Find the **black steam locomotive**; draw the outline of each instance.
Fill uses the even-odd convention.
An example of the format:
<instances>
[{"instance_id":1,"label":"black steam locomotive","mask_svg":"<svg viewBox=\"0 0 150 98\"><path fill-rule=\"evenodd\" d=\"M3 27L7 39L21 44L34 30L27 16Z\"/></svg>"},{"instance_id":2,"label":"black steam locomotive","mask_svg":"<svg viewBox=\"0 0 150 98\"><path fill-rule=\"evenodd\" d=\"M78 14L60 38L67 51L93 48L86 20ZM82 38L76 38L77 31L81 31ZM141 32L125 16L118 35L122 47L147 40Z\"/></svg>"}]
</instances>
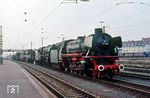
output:
<instances>
[{"instance_id":1,"label":"black steam locomotive","mask_svg":"<svg viewBox=\"0 0 150 98\"><path fill-rule=\"evenodd\" d=\"M97 78L101 79L103 77L107 77L111 78L121 70L125 69L123 65L116 64L116 60L118 59L118 48L122 47L122 41L120 36L118 37L112 37L108 34L103 32L101 28L97 28L96 30L95 28L95 33L86 37L84 36L79 37L76 39L66 40L62 42L51 45L38 49L38 51L34 52L35 54L34 58L35 57L34 61L39 62L37 63L48 65L56 68L62 70L77 74L84 75L90 77Z\"/></svg>"}]
</instances>

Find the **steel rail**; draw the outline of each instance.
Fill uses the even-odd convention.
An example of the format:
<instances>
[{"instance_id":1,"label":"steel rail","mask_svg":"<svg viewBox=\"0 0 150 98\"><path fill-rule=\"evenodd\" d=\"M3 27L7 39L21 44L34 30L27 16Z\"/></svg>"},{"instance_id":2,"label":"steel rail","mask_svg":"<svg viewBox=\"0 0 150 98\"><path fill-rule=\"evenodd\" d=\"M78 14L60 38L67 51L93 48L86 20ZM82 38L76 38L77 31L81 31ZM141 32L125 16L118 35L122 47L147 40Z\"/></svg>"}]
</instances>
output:
<instances>
[{"instance_id":1,"label":"steel rail","mask_svg":"<svg viewBox=\"0 0 150 98\"><path fill-rule=\"evenodd\" d=\"M122 71L120 74L120 75L125 76L132 77L139 78L147 80L150 80L150 75L144 73L134 72L126 71Z\"/></svg>"},{"instance_id":2,"label":"steel rail","mask_svg":"<svg viewBox=\"0 0 150 98\"><path fill-rule=\"evenodd\" d=\"M130 83L127 81L120 80L116 79L114 79L111 81L103 80L93 79L86 77L82 76L78 76L74 74L69 73L72 75L72 76L84 79L89 81L96 82L106 85L111 87L115 87L116 89L116 87L121 88L124 90L133 92L141 95L146 96L143 98L150 98L150 94L149 87L148 87L134 83ZM69 74L65 72L64 72L62 73ZM93 97L88 97L91 98Z\"/></svg>"},{"instance_id":3,"label":"steel rail","mask_svg":"<svg viewBox=\"0 0 150 98\"><path fill-rule=\"evenodd\" d=\"M24 65L23 69L24 68L33 75L37 78L38 78L39 81L43 81L42 82L49 90L50 88L50 92L51 91L57 96L58 93L58 98L68 98L68 96L72 97L71 98L73 97L78 98L77 95L79 95L79 97L84 98L84 97L87 98L100 98L103 96L97 96L93 94L92 94L89 92L85 91L85 90L78 87L67 82L52 75L42 71L43 70L40 70L36 68L34 68L24 63L21 63L22 64L27 66L25 67ZM58 90L57 90L48 83L42 79L40 79L40 77L34 72L30 70L34 70L39 73L45 76L53 79L66 86L66 88L69 88L70 89L74 91L74 93L78 93L74 95L72 95L71 96L69 95L61 94L63 93L61 92ZM18 63L20 64L20 62ZM66 89L64 89L66 90L68 89Z\"/></svg>"},{"instance_id":4,"label":"steel rail","mask_svg":"<svg viewBox=\"0 0 150 98\"><path fill-rule=\"evenodd\" d=\"M125 69L126 70L136 72L149 73L150 73L150 69L149 68L137 67L126 66Z\"/></svg>"},{"instance_id":5,"label":"steel rail","mask_svg":"<svg viewBox=\"0 0 150 98\"><path fill-rule=\"evenodd\" d=\"M146 86L141 84L130 82L125 80L114 78L113 81L114 82L120 85L123 85L130 89L132 89L141 93L148 95L150 95L150 86Z\"/></svg>"}]
</instances>

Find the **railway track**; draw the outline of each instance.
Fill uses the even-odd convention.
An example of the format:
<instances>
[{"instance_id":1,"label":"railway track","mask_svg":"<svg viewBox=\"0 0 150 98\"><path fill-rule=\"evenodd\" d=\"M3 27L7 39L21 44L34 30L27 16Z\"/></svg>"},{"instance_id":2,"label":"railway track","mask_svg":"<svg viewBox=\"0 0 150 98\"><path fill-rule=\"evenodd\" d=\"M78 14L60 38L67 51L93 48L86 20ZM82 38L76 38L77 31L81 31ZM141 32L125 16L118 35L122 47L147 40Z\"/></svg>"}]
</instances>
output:
<instances>
[{"instance_id":1,"label":"railway track","mask_svg":"<svg viewBox=\"0 0 150 98\"><path fill-rule=\"evenodd\" d=\"M104 98L101 96L97 96L90 93L86 91L85 90L75 86L65 81L53 76L53 75L47 73L40 70L41 69L34 68L24 63L18 63L30 73L34 76L42 83L51 91L59 98Z\"/></svg>"},{"instance_id":2,"label":"railway track","mask_svg":"<svg viewBox=\"0 0 150 98\"><path fill-rule=\"evenodd\" d=\"M134 67L136 66L132 67L134 66L130 67L132 66L125 66L125 70L137 72L150 73L150 69L148 68Z\"/></svg>"},{"instance_id":3,"label":"railway track","mask_svg":"<svg viewBox=\"0 0 150 98\"><path fill-rule=\"evenodd\" d=\"M83 78L88 80L97 82L102 83L105 85L109 85L111 88L111 85L114 89L114 87L117 88L115 87L119 88L123 88L122 89L130 91L138 94L142 96L142 97L139 98L150 98L150 86L146 86L141 84L131 82L116 78L112 78L114 79L112 81L108 80L100 80L96 79L86 78L85 77ZM80 78L82 78L81 76ZM143 97L144 96L146 97Z\"/></svg>"},{"instance_id":4,"label":"railway track","mask_svg":"<svg viewBox=\"0 0 150 98\"><path fill-rule=\"evenodd\" d=\"M150 98L150 87L144 86L139 84L128 82L130 81L126 81L119 79L115 78L111 81L106 81L108 80L104 81L106 80L95 80L88 78L86 78L82 76L77 76L73 74L73 76L84 79L88 81L92 81L97 82L101 84L103 84L109 86L113 88L117 88L121 89L120 88L125 91L129 91L140 95L141 96L143 96L140 98ZM88 97L84 97L88 95L85 94L85 95L81 93L77 93L79 94L76 95L77 94L73 94L74 96L78 96L79 95L80 98L95 98L98 96ZM31 66L28 68L31 69ZM35 69L37 70L39 71L39 69ZM75 98L79 98L77 97L75 97ZM35 72L38 73L39 73L39 72ZM84 96L80 96L81 95L82 95ZM61 96L60 98L62 98ZM43 74L43 71L42 72ZM69 89L70 91L70 88Z\"/></svg>"},{"instance_id":5,"label":"railway track","mask_svg":"<svg viewBox=\"0 0 150 98\"><path fill-rule=\"evenodd\" d=\"M117 88L115 87L122 88L124 90L128 90L128 91L136 93L141 95L142 97L139 98L150 98L150 86L146 86L141 84L135 83L121 79L116 78L112 78L114 79L110 81L111 80L103 80L93 79L95 80L87 78L85 79L89 80L94 81L101 83L103 83L105 85L109 85L111 88L111 86ZM143 97L144 96L146 97Z\"/></svg>"},{"instance_id":6,"label":"railway track","mask_svg":"<svg viewBox=\"0 0 150 98\"><path fill-rule=\"evenodd\" d=\"M121 70L120 75L128 77L134 77L143 79L150 80L150 68L148 67L143 67L139 66L141 67L137 66L131 66L133 65L129 66L131 65L126 65L124 71L122 71Z\"/></svg>"},{"instance_id":7,"label":"railway track","mask_svg":"<svg viewBox=\"0 0 150 98\"><path fill-rule=\"evenodd\" d=\"M120 75L128 77L134 77L143 79L150 80L150 74L148 73L139 72L133 71L122 71L120 74Z\"/></svg>"},{"instance_id":8,"label":"railway track","mask_svg":"<svg viewBox=\"0 0 150 98\"><path fill-rule=\"evenodd\" d=\"M150 57L132 57L122 58L121 56L120 60L150 60Z\"/></svg>"},{"instance_id":9,"label":"railway track","mask_svg":"<svg viewBox=\"0 0 150 98\"><path fill-rule=\"evenodd\" d=\"M145 95L145 94L150 97L150 86L146 86L142 84L136 83L135 83L128 81L116 78L114 78L112 82L113 82L118 85L122 86L134 92L134 91L138 93L140 93Z\"/></svg>"}]
</instances>

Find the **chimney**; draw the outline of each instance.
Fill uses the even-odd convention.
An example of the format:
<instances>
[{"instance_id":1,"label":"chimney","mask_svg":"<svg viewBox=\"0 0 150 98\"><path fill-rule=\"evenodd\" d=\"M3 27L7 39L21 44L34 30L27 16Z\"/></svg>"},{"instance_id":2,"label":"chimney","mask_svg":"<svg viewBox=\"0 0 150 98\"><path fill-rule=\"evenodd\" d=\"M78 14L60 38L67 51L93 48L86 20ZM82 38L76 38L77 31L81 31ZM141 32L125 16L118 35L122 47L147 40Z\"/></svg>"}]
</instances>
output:
<instances>
[{"instance_id":1,"label":"chimney","mask_svg":"<svg viewBox=\"0 0 150 98\"><path fill-rule=\"evenodd\" d=\"M103 33L102 28L95 28L95 34L98 34Z\"/></svg>"}]
</instances>

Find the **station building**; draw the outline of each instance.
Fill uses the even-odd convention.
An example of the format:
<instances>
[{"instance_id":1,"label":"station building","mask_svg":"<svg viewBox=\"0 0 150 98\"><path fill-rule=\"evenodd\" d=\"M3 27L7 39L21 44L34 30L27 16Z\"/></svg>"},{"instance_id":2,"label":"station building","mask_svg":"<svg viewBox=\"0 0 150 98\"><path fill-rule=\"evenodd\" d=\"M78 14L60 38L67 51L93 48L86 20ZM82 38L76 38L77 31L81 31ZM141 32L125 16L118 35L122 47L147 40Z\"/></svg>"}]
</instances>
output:
<instances>
[{"instance_id":1,"label":"station building","mask_svg":"<svg viewBox=\"0 0 150 98\"><path fill-rule=\"evenodd\" d=\"M119 52L119 55L123 54L138 53L150 53L150 37L146 38L142 38L141 40L135 40L137 41L133 40L129 41L125 41L122 43L122 47Z\"/></svg>"}]
</instances>

